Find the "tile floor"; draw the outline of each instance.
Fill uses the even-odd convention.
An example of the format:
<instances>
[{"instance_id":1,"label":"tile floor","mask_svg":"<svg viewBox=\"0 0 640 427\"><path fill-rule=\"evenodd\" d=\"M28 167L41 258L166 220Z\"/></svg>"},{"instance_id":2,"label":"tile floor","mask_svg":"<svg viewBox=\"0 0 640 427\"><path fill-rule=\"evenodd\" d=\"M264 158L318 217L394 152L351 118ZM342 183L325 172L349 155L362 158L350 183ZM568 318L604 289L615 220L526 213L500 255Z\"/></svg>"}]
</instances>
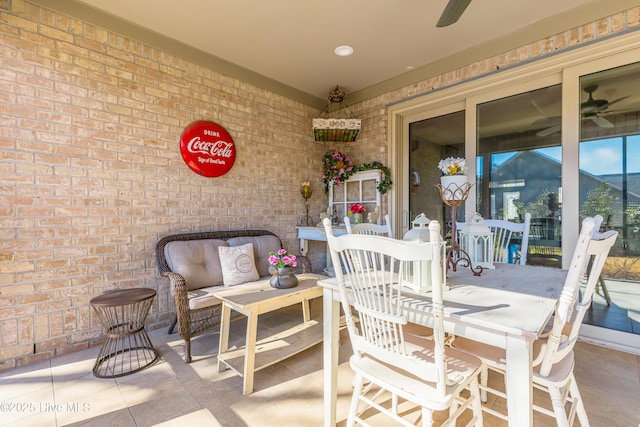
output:
<instances>
[{"instance_id":1,"label":"tile floor","mask_svg":"<svg viewBox=\"0 0 640 427\"><path fill-rule=\"evenodd\" d=\"M150 332L151 339L161 357L155 365L140 372L115 379L97 379L91 372L98 347L56 358L44 363L0 373L0 426L26 426L239 426L323 426L323 411L322 346L318 345L290 359L258 372L255 378L255 393L243 397L241 378L229 370L217 374L216 354L219 335L212 333L195 338L192 345L194 360L190 365L183 362L183 343L177 334L169 335L163 329ZM576 372L592 427L640 427L640 356L616 351L578 342ZM352 374L348 365L350 349L346 331L342 331L342 339L340 356L338 414L339 425L343 427L351 392ZM296 306L262 316L259 334L267 337L285 321L298 322L301 310ZM233 322L231 341L235 344L242 344L245 324L243 319ZM556 425L553 420L536 414L534 420L536 426ZM502 420L486 415L485 426L506 426ZM371 420L374 425L389 426L389 421L375 417ZM504 403L495 398L489 401L493 408L504 408ZM501 378L492 376L489 381L499 385ZM311 304L317 316L321 303Z\"/></svg>"}]
</instances>

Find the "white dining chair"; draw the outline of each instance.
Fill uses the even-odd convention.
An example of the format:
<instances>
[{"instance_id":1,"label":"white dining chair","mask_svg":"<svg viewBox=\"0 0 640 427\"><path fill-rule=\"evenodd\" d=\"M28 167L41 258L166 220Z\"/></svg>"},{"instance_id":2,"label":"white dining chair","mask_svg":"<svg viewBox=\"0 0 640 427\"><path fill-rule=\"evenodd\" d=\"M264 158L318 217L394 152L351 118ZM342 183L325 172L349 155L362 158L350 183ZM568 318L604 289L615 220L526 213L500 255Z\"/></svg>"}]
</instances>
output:
<instances>
[{"instance_id":1,"label":"white dining chair","mask_svg":"<svg viewBox=\"0 0 640 427\"><path fill-rule=\"evenodd\" d=\"M376 235L388 237L393 238L393 233L390 222L390 218L388 214L384 216L385 224L365 223L354 224L352 225L349 217L347 215L344 219L345 226L348 234L361 234Z\"/></svg>"},{"instance_id":2,"label":"white dining chair","mask_svg":"<svg viewBox=\"0 0 640 427\"><path fill-rule=\"evenodd\" d=\"M530 230L531 214L527 212L524 217L524 223L518 223L505 220L485 219L481 222L488 227L494 236L494 262L501 263L509 263L509 247L515 234L520 235L521 239L520 252L518 262L521 265L525 265L527 260L527 256ZM456 225L459 234L466 223L457 221Z\"/></svg>"},{"instance_id":3,"label":"white dining chair","mask_svg":"<svg viewBox=\"0 0 640 427\"><path fill-rule=\"evenodd\" d=\"M344 264L345 272L337 270L336 275L348 331L353 350L350 365L355 373L353 393L346 426L352 426L356 423L368 425L363 418L370 415L372 408L404 425L414 425L403 418L404 405L399 409L399 398L421 407L420 418L423 426L432 426L432 411L449 410L448 414L455 426L455 419L468 410L473 412L469 425L482 426L482 415L478 381L481 362L478 358L445 346L443 319L444 302L442 289L445 246L442 240L439 223L433 220L430 225L430 242L420 243L396 240L380 236L350 234L334 237L329 220L324 223L333 265ZM430 264L432 287L432 314L434 321L434 338L430 340L405 332L407 321L402 305L403 296L401 286L406 263L422 262ZM470 395L460 395L464 389L470 389Z\"/></svg>"},{"instance_id":4,"label":"white dining chair","mask_svg":"<svg viewBox=\"0 0 640 427\"><path fill-rule=\"evenodd\" d=\"M364 224L356 224L352 226L348 217L344 219L348 235L349 234L359 234L383 236L393 238L393 233L391 228L389 215L388 214L384 216L385 221L385 225L372 224L368 223ZM405 332L417 336L429 339L432 339L433 335L433 330L425 326L419 325L409 322L405 327Z\"/></svg>"},{"instance_id":5,"label":"white dining chair","mask_svg":"<svg viewBox=\"0 0 640 427\"><path fill-rule=\"evenodd\" d=\"M533 343L533 359L532 385L544 391L550 395L553 411L534 404L535 410L555 418L558 426L572 426L576 414L581 426L588 426L589 422L573 372L575 363L573 349L585 314L591 304L591 299L599 277L609 252L617 237L617 231L610 231L603 233L594 233L595 223L594 218L586 218L583 222L578 241L568 271L561 295L557 303L551 328L544 336ZM504 375L506 371L505 350L468 339L458 337L452 343L453 347L479 357L483 362L481 377L482 401L486 401L486 391L507 399L519 397L506 395L502 392L487 386L488 368ZM482 410L502 418L509 418L505 415L484 406ZM568 414L565 408L567 402L571 404Z\"/></svg>"}]
</instances>

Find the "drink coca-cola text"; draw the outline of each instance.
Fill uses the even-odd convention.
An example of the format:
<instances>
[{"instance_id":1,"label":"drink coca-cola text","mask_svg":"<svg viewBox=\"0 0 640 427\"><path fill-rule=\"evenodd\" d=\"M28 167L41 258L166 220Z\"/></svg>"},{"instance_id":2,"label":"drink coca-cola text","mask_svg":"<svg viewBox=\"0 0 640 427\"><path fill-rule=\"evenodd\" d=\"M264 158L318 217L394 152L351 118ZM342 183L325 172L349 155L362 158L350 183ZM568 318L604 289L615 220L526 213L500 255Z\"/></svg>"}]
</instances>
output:
<instances>
[{"instance_id":1,"label":"drink coca-cola text","mask_svg":"<svg viewBox=\"0 0 640 427\"><path fill-rule=\"evenodd\" d=\"M208 154L213 157L219 157L230 158L233 154L232 148L233 143L222 141L217 141L213 142L207 141L202 141L198 135L189 141L187 148L190 153L197 153Z\"/></svg>"}]
</instances>

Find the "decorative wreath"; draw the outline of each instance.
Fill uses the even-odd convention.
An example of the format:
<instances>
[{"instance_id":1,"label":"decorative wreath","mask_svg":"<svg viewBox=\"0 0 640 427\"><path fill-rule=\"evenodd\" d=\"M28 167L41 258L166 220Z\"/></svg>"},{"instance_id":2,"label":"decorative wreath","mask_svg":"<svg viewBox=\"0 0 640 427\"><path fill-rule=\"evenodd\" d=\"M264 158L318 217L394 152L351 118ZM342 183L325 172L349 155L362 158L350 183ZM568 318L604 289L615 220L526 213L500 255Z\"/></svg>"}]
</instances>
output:
<instances>
[{"instance_id":1,"label":"decorative wreath","mask_svg":"<svg viewBox=\"0 0 640 427\"><path fill-rule=\"evenodd\" d=\"M342 182L346 180L355 172L354 167L349 157L341 153L334 148L332 148L324 155L323 162L323 180L325 184L325 193L329 193L329 187L333 181L338 187Z\"/></svg>"},{"instance_id":2,"label":"decorative wreath","mask_svg":"<svg viewBox=\"0 0 640 427\"><path fill-rule=\"evenodd\" d=\"M380 194L384 194L392 187L391 174L390 169L379 162L375 161L371 163L367 163L353 166L349 157L341 153L332 147L324 156L323 161L323 180L325 184L325 193L328 194L330 186L332 182L338 186L349 178L353 173L362 171L373 170L381 170L383 173L383 178L376 187Z\"/></svg>"}]
</instances>

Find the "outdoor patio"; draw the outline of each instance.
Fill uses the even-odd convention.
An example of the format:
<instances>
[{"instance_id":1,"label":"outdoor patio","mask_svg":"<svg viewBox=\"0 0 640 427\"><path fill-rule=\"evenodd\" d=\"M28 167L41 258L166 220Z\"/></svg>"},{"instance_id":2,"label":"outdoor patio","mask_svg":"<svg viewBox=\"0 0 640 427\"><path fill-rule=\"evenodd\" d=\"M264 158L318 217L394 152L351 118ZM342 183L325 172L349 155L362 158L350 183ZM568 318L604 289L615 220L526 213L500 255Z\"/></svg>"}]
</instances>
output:
<instances>
[{"instance_id":1,"label":"outdoor patio","mask_svg":"<svg viewBox=\"0 0 640 427\"><path fill-rule=\"evenodd\" d=\"M100 348L95 347L31 366L0 373L0 426L154 426L158 425L223 426L323 426L323 394L322 347L318 345L290 359L258 372L255 377L255 393L242 396L242 379L231 371L217 373L216 355L219 335L212 333L197 337L192 343L193 363L185 364L183 360L183 342L177 334L168 335L165 328L149 332L151 339L160 355L160 360L153 366L140 372L114 379L97 379L90 371ZM640 425L640 409L636 398L640 387L640 356L616 351L579 342L576 348L576 373L592 427L634 427ZM346 331L342 331L338 392L338 425L344 425L351 392L352 375L348 363L350 348ZM259 334L263 336L300 319L300 308L296 305L264 316L261 320ZM232 322L230 342L236 345L243 343L245 320ZM536 426L556 425L553 420L536 414L534 420ZM485 426L505 426L504 421L485 414ZM311 305L315 317L321 315L321 302L317 300ZM374 425L390 426L387 419L374 420ZM504 404L494 399L490 402L494 408L504 408ZM489 378L496 385L502 380L498 376ZM540 404L542 395L535 394L535 401ZM415 417L415 413L408 409L407 416Z\"/></svg>"}]
</instances>

